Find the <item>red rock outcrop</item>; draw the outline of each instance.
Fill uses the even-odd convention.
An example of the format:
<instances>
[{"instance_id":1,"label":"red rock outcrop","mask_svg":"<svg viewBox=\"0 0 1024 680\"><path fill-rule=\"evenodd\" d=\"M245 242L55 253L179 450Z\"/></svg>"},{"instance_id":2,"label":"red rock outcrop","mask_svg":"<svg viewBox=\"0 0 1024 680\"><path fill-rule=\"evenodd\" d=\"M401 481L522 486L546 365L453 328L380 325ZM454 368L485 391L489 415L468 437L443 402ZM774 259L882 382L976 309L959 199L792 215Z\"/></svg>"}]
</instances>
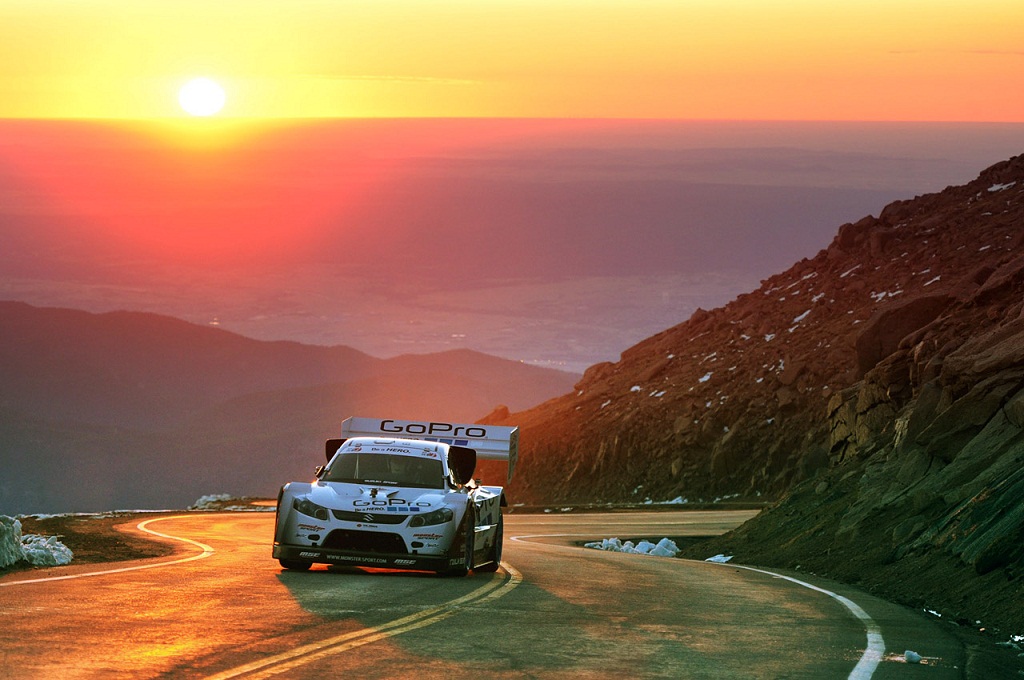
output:
<instances>
[{"instance_id":1,"label":"red rock outcrop","mask_svg":"<svg viewBox=\"0 0 1024 680\"><path fill-rule=\"evenodd\" d=\"M522 426L524 447L516 496L527 502L639 501L731 495L775 497L817 469L864 451L922 385L939 377L942 363L968 340L1019 315L1024 267L1021 193L1024 189L1024 161L1019 157L990 168L972 183L887 206L880 215L842 226L831 246L717 310L698 310L690 319L626 350L618 362L591 366L573 393L508 418Z\"/></svg>"},{"instance_id":2,"label":"red rock outcrop","mask_svg":"<svg viewBox=\"0 0 1024 680\"><path fill-rule=\"evenodd\" d=\"M522 457L510 492L515 503L613 503L732 497L778 499L768 510L717 545L763 563L810 566L864 584L871 574L885 574L960 613L973 605L956 601L947 581L988 588L979 598L995 595L986 615L1024 629L1024 442L1024 155L990 167L968 184L888 205L879 215L841 226L831 246L720 308L705 311L625 351L618 362L591 367L570 394L504 419L522 426Z\"/></svg>"}]
</instances>

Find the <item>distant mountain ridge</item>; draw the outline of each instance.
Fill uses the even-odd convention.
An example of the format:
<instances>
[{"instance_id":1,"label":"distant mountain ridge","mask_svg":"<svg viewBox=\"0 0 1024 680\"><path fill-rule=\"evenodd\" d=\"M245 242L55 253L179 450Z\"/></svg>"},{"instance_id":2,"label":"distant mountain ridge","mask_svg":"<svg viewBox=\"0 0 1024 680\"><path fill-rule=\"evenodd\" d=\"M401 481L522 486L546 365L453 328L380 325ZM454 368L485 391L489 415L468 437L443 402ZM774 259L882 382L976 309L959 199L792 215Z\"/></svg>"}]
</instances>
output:
<instances>
[{"instance_id":1,"label":"distant mountain ridge","mask_svg":"<svg viewBox=\"0 0 1024 680\"><path fill-rule=\"evenodd\" d=\"M95 314L72 309L38 308L20 302L0 301L0 366L4 366L4 379L0 389L0 403L17 405L19 409L53 418L122 426L165 427L176 425L189 415L218 402L241 395L327 383L342 377L348 380L364 378L380 368L383 361L348 347L319 347L290 342L260 342L213 327L201 326L161 315L124 311Z\"/></svg>"},{"instance_id":2,"label":"distant mountain ridge","mask_svg":"<svg viewBox=\"0 0 1024 680\"><path fill-rule=\"evenodd\" d=\"M356 414L471 422L498 404L533 405L568 389L579 376L463 350L379 359L347 347L319 347L290 342L265 342L155 314L128 312L96 314L67 309L42 308L12 301L0 302L0 485L0 512L16 513L101 510L119 507L183 507L205 492L273 495L282 482L308 477L319 460L321 440L336 434L343 418Z\"/></svg>"},{"instance_id":3,"label":"distant mountain ridge","mask_svg":"<svg viewBox=\"0 0 1024 680\"><path fill-rule=\"evenodd\" d=\"M742 498L779 501L739 530L699 550L725 551L758 563L811 569L878 589L888 596L944 610L955 620L981 620L1024 632L1024 156L1018 156L987 169L973 182L886 206L879 215L843 225L830 246L718 309L697 311L690 319L624 351L619 362L591 366L573 392L522 413L492 413L487 422L519 424L522 430L521 458L510 493L517 501L565 504Z\"/></svg>"}]
</instances>

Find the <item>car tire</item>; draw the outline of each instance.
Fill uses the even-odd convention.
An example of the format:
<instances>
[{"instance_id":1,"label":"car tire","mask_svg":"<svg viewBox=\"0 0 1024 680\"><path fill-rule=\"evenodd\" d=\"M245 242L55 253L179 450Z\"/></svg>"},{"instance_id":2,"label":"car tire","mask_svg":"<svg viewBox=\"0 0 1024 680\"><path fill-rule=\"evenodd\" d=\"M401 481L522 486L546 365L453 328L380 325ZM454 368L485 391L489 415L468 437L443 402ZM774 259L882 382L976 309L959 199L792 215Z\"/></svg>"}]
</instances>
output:
<instances>
[{"instance_id":1,"label":"car tire","mask_svg":"<svg viewBox=\"0 0 1024 680\"><path fill-rule=\"evenodd\" d=\"M456 535L450 555L461 555L461 564L446 570L443 575L458 577L466 576L473 566L473 559L475 532L474 506L469 502L462 523Z\"/></svg>"},{"instance_id":2,"label":"car tire","mask_svg":"<svg viewBox=\"0 0 1024 680\"><path fill-rule=\"evenodd\" d=\"M501 561L503 545L503 517L499 512L499 519L496 530L494 543L487 558L487 563L475 568L475 571L484 572L494 572L498 570Z\"/></svg>"},{"instance_id":3,"label":"car tire","mask_svg":"<svg viewBox=\"0 0 1024 680\"><path fill-rule=\"evenodd\" d=\"M293 571L306 571L310 569L312 565L310 562L299 560L283 559L279 559L279 562L282 568Z\"/></svg>"}]
</instances>

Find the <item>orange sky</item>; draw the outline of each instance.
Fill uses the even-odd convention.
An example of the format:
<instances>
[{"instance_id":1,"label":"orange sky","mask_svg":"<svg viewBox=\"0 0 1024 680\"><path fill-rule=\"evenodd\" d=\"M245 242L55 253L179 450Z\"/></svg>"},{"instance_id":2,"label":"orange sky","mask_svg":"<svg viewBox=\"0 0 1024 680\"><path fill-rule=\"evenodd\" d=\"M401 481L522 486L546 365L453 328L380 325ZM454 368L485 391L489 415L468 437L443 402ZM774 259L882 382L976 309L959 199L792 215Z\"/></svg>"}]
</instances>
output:
<instances>
[{"instance_id":1,"label":"orange sky","mask_svg":"<svg viewBox=\"0 0 1024 680\"><path fill-rule=\"evenodd\" d=\"M4 0L0 5L0 118L143 118L184 117L176 98L178 88L190 77L204 75L218 80L228 93L223 116L254 118L338 117L572 117L799 120L1024 121L1024 3L1019 0L601 0L377 0L334 2L306 0L177 0L170 2L127 0Z\"/></svg>"},{"instance_id":2,"label":"orange sky","mask_svg":"<svg viewBox=\"0 0 1024 680\"><path fill-rule=\"evenodd\" d=\"M0 215L31 216L72 223L85 229L96 252L120 251L119 258L157 255L162 261L219 263L283 261L316 248L325 231L344 229L352 238L381 240L390 236L370 233L351 213L375 212L374 201L382 200L373 190L402 182L408 163L457 150L467 154L484 147L492 153L509 144L523 144L532 138L569 140L593 130L610 129L629 121L590 120L580 121L532 120L368 119L236 122L213 119L193 128L190 121L0 120ZM409 205L410 215L420 207Z\"/></svg>"}]
</instances>

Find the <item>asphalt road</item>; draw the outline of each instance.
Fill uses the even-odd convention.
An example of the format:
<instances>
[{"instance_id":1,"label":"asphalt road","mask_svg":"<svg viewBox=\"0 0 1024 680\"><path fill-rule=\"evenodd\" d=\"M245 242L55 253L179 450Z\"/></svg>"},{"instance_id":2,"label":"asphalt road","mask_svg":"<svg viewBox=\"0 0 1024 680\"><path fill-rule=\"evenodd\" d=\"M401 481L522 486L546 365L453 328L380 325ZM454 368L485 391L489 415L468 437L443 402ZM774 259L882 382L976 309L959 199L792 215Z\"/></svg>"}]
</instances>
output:
<instances>
[{"instance_id":1,"label":"asphalt road","mask_svg":"<svg viewBox=\"0 0 1024 680\"><path fill-rule=\"evenodd\" d=\"M152 519L121 527L126 531L157 532L181 549L172 557L106 565L81 565L12 574L0 579L0 678L303 678L344 677L633 678L832 678L961 677L962 653L959 643L930 618L845 587L799 574L768 573L733 565L604 552L575 546L583 539L708 535L735 526L753 513L692 511L647 513L507 515L503 568L496 573L446 579L423 573L313 568L311 572L284 572L270 556L272 513L197 513ZM905 649L922 655L922 664L906 664Z\"/></svg>"}]
</instances>

